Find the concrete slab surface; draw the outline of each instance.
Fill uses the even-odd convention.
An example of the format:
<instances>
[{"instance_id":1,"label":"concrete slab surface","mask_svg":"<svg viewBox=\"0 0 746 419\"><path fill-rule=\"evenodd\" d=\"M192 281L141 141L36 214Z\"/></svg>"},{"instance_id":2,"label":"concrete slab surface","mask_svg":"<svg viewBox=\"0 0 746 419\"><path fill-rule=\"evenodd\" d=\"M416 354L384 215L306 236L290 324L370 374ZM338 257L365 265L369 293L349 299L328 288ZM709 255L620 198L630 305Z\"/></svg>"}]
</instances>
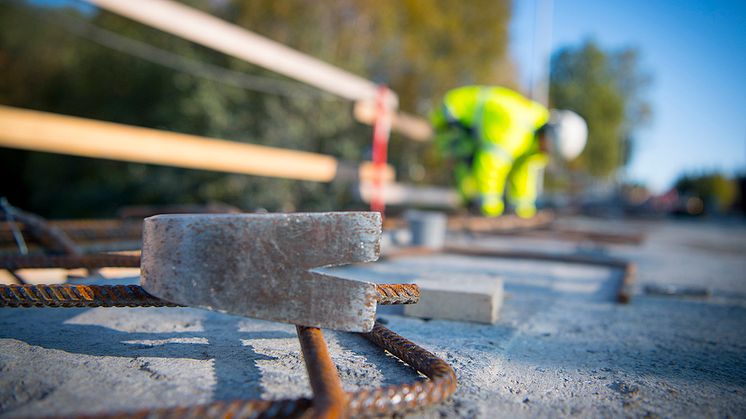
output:
<instances>
[{"instance_id":1,"label":"concrete slab surface","mask_svg":"<svg viewBox=\"0 0 746 419\"><path fill-rule=\"evenodd\" d=\"M746 227L743 223L647 222L610 223L597 220L575 219L583 227L612 224L615 228L644 230L649 239L641 246L584 247L580 250L631 258L639 264L637 292L628 306L613 303L619 273L601 267L443 255L409 257L331 270L340 276L383 282L411 281L427 272L452 275L454 279L485 275L499 276L504 280L505 299L498 323L491 325L440 320L427 321L400 315L402 307L387 307L379 312L388 327L447 360L455 369L460 383L456 395L445 404L413 413L410 417L597 417L601 416L746 417ZM109 412L244 398L281 398L311 395L293 326L186 308L99 308L95 309L0 309L0 416L13 417ZM355 334L324 331L345 389L352 390L423 379L415 372ZM542 240L483 236L449 236L450 242L484 247L542 249L555 252L578 251L577 244ZM644 284L706 285L714 291L709 299L650 296L639 293Z\"/></svg>"}]
</instances>

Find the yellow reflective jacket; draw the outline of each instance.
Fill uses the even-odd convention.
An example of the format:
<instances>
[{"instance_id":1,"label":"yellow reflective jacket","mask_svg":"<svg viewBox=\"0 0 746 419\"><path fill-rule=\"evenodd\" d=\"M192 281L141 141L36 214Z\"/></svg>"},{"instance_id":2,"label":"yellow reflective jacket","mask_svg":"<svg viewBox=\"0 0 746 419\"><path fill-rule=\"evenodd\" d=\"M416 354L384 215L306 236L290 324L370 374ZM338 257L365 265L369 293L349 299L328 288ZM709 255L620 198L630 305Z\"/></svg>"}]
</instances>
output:
<instances>
[{"instance_id":1,"label":"yellow reflective jacket","mask_svg":"<svg viewBox=\"0 0 746 419\"><path fill-rule=\"evenodd\" d=\"M445 96L442 104L433 114L431 119L436 132L436 142L439 149L458 160L455 170L456 178L462 198L467 201L479 199L483 214L493 216L501 215L504 210L503 194L507 183L508 189L508 201L523 218L535 215L535 202L538 194L544 168L549 160L540 150L535 132L547 122L550 113L545 107L507 88L480 86L466 86L449 91Z\"/></svg>"}]
</instances>

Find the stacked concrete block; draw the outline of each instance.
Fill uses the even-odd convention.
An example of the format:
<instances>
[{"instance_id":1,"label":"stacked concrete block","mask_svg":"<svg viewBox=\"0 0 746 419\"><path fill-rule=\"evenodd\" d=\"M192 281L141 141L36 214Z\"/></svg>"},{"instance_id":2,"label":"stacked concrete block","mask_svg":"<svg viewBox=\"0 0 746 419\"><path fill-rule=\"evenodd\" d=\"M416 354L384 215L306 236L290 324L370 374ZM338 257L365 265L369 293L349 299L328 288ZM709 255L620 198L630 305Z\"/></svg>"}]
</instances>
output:
<instances>
[{"instance_id":1,"label":"stacked concrete block","mask_svg":"<svg viewBox=\"0 0 746 419\"><path fill-rule=\"evenodd\" d=\"M472 275L466 276L457 274L452 276L443 275L422 277L414 281L420 286L421 294L419 304L404 306L404 315L423 318L452 320L485 323L495 323L498 319L503 300L503 280L496 276L486 275Z\"/></svg>"}]
</instances>

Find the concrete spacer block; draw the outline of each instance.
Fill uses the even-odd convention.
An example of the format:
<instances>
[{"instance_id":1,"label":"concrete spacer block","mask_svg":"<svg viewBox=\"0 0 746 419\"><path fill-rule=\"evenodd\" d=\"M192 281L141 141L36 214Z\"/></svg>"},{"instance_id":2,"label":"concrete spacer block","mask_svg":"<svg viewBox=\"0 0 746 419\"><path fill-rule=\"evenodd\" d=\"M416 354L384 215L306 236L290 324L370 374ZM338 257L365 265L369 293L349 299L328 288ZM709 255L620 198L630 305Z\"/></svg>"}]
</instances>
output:
<instances>
[{"instance_id":1,"label":"concrete spacer block","mask_svg":"<svg viewBox=\"0 0 746 419\"><path fill-rule=\"evenodd\" d=\"M475 275L463 276L458 274L450 276L431 276L419 278L414 282L419 285L421 293L420 300L417 304L404 306L404 314L409 316L426 318L476 322L494 324L498 319L503 300L503 282L501 278L489 275Z\"/></svg>"}]
</instances>

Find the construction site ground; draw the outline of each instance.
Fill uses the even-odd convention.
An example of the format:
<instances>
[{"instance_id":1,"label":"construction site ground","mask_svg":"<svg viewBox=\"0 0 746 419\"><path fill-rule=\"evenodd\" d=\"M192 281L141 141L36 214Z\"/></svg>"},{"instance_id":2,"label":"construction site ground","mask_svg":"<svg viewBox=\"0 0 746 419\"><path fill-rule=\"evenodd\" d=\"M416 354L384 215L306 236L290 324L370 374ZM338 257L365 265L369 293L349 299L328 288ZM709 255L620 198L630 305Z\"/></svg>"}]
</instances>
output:
<instances>
[{"instance_id":1,"label":"construction site ground","mask_svg":"<svg viewBox=\"0 0 746 419\"><path fill-rule=\"evenodd\" d=\"M604 253L633 260L638 266L635 292L629 305L614 302L620 273L607 268L550 262L497 259L450 255L424 255L385 259L376 263L332 269L342 276L378 282L411 282L429 275L447 276L453 281L472 276L498 276L503 278L506 296L498 323L491 325L403 317L399 306L379 309L379 315L388 327L448 361L455 369L460 384L456 393L447 403L411 413L413 417L530 417L585 416L746 417L746 225L741 221L608 221L576 218L560 220L564 225L627 232L644 232L647 240L641 245L602 245L545 239L452 233L448 243L498 249L528 249L534 251ZM311 392L294 327L189 308L7 309L0 309L0 416L15 417L107 413L235 399L310 397ZM425 379L413 370L356 334L324 331L346 391ZM645 292L651 286L685 292L679 296ZM708 297L690 291L704 287L712 291ZM108 282L137 283L137 277Z\"/></svg>"}]
</instances>

